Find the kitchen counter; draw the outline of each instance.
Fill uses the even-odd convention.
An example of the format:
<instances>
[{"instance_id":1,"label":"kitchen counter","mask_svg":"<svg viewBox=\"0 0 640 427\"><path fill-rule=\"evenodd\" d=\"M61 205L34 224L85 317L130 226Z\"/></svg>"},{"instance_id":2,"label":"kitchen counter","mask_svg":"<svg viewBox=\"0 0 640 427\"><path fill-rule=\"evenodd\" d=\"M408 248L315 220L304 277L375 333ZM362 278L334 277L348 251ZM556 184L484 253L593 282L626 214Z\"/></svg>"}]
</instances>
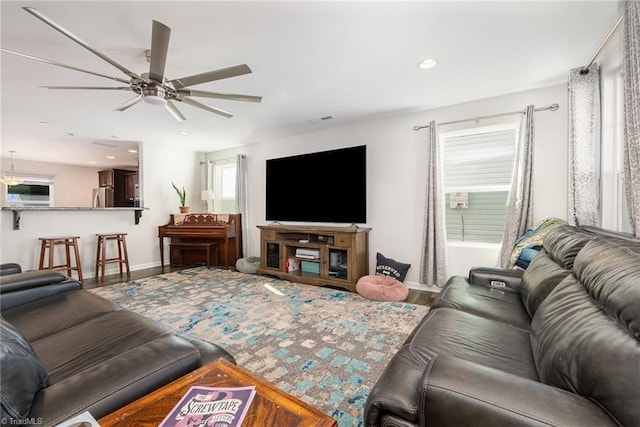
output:
<instances>
[{"instance_id":1,"label":"kitchen counter","mask_svg":"<svg viewBox=\"0 0 640 427\"><path fill-rule=\"evenodd\" d=\"M133 211L135 224L137 225L142 215L142 211L149 208L139 207L112 207L104 208L82 207L2 207L2 211L13 211L13 230L20 230L20 220L22 212L45 211Z\"/></svg>"}]
</instances>

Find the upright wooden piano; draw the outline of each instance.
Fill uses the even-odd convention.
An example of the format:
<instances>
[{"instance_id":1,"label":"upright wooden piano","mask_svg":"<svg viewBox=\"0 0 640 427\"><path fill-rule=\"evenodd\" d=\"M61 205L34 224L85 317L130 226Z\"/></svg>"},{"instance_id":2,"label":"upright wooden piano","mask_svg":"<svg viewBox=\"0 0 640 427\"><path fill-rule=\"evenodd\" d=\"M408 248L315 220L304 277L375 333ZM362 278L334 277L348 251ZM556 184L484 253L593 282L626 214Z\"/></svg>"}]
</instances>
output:
<instances>
[{"instance_id":1,"label":"upright wooden piano","mask_svg":"<svg viewBox=\"0 0 640 427\"><path fill-rule=\"evenodd\" d=\"M242 249L241 215L233 214L190 213L192 214L172 214L168 224L159 226L158 231L161 265L164 270L164 239L169 238L171 243L218 243L221 265L225 267L234 266L237 260L243 256ZM186 251L182 254L184 264L206 263L206 254L201 251ZM170 254L171 264L178 264L178 261L173 253Z\"/></svg>"}]
</instances>

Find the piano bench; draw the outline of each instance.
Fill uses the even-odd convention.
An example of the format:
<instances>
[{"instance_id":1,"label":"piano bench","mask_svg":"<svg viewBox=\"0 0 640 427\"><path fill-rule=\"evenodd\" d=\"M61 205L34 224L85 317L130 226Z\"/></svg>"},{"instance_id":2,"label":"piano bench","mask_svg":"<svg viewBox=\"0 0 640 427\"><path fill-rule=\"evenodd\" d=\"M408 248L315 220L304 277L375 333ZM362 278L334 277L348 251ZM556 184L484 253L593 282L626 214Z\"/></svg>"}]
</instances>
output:
<instances>
[{"instance_id":1,"label":"piano bench","mask_svg":"<svg viewBox=\"0 0 640 427\"><path fill-rule=\"evenodd\" d=\"M206 264L209 269L211 265L211 259L212 252L215 256L216 264L217 266L218 254L218 243L201 243L197 242L185 243L170 243L170 262L173 267L174 260L178 260L178 265L184 265L184 250L197 251L204 251L206 254ZM177 257L173 255L177 253Z\"/></svg>"}]
</instances>

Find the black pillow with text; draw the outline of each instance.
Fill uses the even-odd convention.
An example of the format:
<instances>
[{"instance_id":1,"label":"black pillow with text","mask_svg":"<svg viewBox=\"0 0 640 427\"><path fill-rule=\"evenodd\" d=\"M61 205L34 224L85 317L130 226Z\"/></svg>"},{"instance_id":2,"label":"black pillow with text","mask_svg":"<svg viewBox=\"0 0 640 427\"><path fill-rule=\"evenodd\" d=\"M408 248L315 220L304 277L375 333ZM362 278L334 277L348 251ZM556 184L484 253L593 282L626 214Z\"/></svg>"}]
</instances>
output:
<instances>
[{"instance_id":1,"label":"black pillow with text","mask_svg":"<svg viewBox=\"0 0 640 427\"><path fill-rule=\"evenodd\" d=\"M402 282L403 282L409 269L411 264L404 263L393 260L395 259L388 258L378 252L376 256L377 260L376 271L375 275L379 275L392 277Z\"/></svg>"}]
</instances>

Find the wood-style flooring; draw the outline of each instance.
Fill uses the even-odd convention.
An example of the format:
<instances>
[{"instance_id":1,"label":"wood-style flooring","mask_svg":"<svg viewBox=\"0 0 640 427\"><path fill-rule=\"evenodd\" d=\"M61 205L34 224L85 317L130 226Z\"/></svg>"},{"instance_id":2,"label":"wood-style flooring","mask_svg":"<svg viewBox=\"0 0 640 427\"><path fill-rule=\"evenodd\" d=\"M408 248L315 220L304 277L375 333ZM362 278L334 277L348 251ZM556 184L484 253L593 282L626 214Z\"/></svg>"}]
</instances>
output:
<instances>
[{"instance_id":1,"label":"wood-style flooring","mask_svg":"<svg viewBox=\"0 0 640 427\"><path fill-rule=\"evenodd\" d=\"M115 274L107 275L106 274L104 282L100 282L99 279L91 278L84 278L84 289L90 289L114 284L129 280L138 280L160 274L163 272L161 267L154 267L152 268L144 269L131 272L131 277L127 279L126 275ZM412 304L430 306L437 295L437 293L413 289L409 289L409 293L405 302ZM175 268L165 267L164 272L179 271L182 268Z\"/></svg>"}]
</instances>

